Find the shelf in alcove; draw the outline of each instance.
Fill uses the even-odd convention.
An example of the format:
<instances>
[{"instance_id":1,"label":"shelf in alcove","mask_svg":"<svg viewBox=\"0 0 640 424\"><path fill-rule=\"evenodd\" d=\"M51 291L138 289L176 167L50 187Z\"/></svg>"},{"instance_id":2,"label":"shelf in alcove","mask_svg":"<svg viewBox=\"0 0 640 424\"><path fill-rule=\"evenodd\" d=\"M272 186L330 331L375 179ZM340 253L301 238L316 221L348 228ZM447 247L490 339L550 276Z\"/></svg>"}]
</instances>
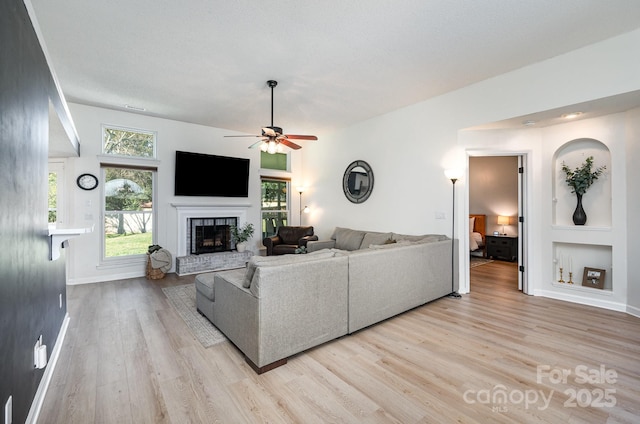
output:
<instances>
[{"instance_id":1,"label":"shelf in alcove","mask_svg":"<svg viewBox=\"0 0 640 424\"><path fill-rule=\"evenodd\" d=\"M602 289L598 289L582 286L580 282L574 282L574 284L563 283L555 282L551 282L553 287L570 290L585 292L592 294L600 295L605 296L613 296L613 291L608 288ZM582 279L582 276L579 277Z\"/></svg>"},{"instance_id":2,"label":"shelf in alcove","mask_svg":"<svg viewBox=\"0 0 640 424\"><path fill-rule=\"evenodd\" d=\"M607 226L608 227L598 226L591 226L583 225L585 226L557 225L552 225L552 230L558 230L581 231L611 231L611 227Z\"/></svg>"},{"instance_id":3,"label":"shelf in alcove","mask_svg":"<svg viewBox=\"0 0 640 424\"><path fill-rule=\"evenodd\" d=\"M552 238L555 243L566 243L587 244L603 246L611 246L613 241L613 235L611 227L598 227L576 226L563 226L553 225L551 234Z\"/></svg>"}]
</instances>

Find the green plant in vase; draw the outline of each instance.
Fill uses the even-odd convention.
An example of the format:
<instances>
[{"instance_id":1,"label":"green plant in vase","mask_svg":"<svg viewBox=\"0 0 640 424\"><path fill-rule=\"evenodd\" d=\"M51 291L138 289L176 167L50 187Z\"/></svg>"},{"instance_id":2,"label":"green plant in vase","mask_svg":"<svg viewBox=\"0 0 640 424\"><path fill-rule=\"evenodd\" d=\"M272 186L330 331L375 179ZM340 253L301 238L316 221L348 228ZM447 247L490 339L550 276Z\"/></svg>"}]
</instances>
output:
<instances>
[{"instance_id":1,"label":"green plant in vase","mask_svg":"<svg viewBox=\"0 0 640 424\"><path fill-rule=\"evenodd\" d=\"M571 192L576 194L577 198L577 205L573 215L573 221L575 225L585 225L587 217L582 205L582 197L593 183L600 177L606 168L606 166L601 166L593 170L593 156L589 156L581 166L577 167L573 170L566 165L563 161L561 170L565 173L565 180L568 186L571 188Z\"/></svg>"},{"instance_id":2,"label":"green plant in vase","mask_svg":"<svg viewBox=\"0 0 640 424\"><path fill-rule=\"evenodd\" d=\"M254 232L254 225L250 223L246 223L242 226L231 226L230 229L232 238L236 244L236 248L238 252L244 252L246 248L246 244L249 239L253 236Z\"/></svg>"}]
</instances>

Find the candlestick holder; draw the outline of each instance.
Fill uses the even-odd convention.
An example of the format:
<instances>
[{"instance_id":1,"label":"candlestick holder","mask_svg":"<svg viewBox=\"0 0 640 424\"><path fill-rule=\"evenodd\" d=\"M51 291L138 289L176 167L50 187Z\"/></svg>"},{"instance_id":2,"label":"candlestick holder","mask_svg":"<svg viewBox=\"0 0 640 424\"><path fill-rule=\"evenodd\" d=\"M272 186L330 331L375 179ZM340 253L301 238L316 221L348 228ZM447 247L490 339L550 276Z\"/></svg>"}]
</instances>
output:
<instances>
[{"instance_id":1,"label":"candlestick holder","mask_svg":"<svg viewBox=\"0 0 640 424\"><path fill-rule=\"evenodd\" d=\"M574 273L570 272L569 273L569 281L566 283L571 284L575 283L572 280L572 274Z\"/></svg>"},{"instance_id":2,"label":"candlestick holder","mask_svg":"<svg viewBox=\"0 0 640 424\"><path fill-rule=\"evenodd\" d=\"M564 283L566 281L564 280L563 279L563 268L561 267L559 267L560 280L559 278L558 282L560 283Z\"/></svg>"}]
</instances>

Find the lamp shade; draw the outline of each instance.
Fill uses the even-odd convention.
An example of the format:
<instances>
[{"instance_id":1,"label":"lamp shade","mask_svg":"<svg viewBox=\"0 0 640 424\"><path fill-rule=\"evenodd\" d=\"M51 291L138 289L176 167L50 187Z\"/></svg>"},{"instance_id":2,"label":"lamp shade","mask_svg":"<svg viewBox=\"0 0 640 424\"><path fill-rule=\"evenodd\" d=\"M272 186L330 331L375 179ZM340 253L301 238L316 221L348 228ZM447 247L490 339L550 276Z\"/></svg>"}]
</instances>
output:
<instances>
[{"instance_id":1,"label":"lamp shade","mask_svg":"<svg viewBox=\"0 0 640 424\"><path fill-rule=\"evenodd\" d=\"M498 216L497 220L497 224L500 225L509 225L509 217L507 216Z\"/></svg>"},{"instance_id":2,"label":"lamp shade","mask_svg":"<svg viewBox=\"0 0 640 424\"><path fill-rule=\"evenodd\" d=\"M444 173L447 179L454 180L460 179L462 176L462 171L458 169L445 169Z\"/></svg>"}]
</instances>

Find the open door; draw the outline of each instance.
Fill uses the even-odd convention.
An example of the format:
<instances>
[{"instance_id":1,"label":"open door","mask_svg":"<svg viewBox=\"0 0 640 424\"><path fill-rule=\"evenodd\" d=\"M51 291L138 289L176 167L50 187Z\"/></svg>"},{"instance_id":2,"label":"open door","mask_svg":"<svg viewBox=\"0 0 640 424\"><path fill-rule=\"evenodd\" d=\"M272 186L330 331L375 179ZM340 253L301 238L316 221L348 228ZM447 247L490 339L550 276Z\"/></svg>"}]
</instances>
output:
<instances>
[{"instance_id":1,"label":"open door","mask_svg":"<svg viewBox=\"0 0 640 424\"><path fill-rule=\"evenodd\" d=\"M527 228L525 215L526 185L525 158L523 155L518 155L518 162L519 164L518 175L518 232L519 236L518 241L518 287L524 294L529 294L527 275L525 272L526 266L526 258L525 249L527 237Z\"/></svg>"}]
</instances>

